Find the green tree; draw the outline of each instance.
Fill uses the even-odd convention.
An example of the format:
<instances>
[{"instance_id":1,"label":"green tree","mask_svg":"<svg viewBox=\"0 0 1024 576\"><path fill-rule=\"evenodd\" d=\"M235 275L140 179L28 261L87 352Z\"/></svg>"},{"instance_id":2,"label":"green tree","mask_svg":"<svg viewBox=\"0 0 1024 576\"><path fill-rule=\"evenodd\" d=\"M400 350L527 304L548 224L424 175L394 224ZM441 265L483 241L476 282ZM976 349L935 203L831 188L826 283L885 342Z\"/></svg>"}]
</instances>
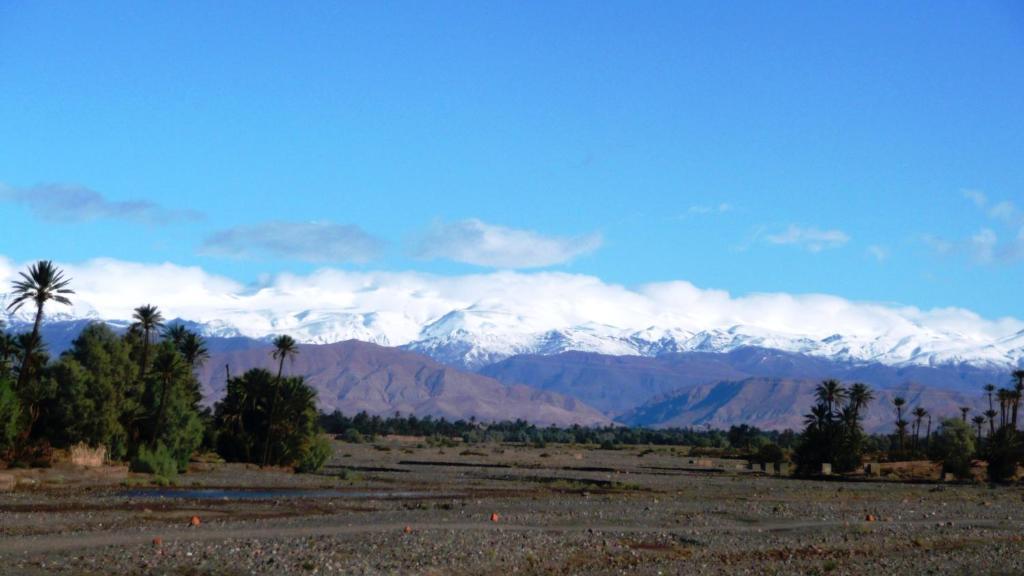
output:
<instances>
[{"instance_id":1,"label":"green tree","mask_svg":"<svg viewBox=\"0 0 1024 576\"><path fill-rule=\"evenodd\" d=\"M35 316L31 337L32 341L41 343L40 328L44 313L44 305L51 300L66 305L70 305L72 301L66 296L75 292L69 288L71 280L64 277L64 273L50 261L42 260L30 266L28 272L20 272L21 279L13 282L12 300L8 307L8 311L13 312L18 310L25 304L30 302L35 305ZM28 348L23 348L23 355L18 377L18 388L22 388L30 374Z\"/></svg>"},{"instance_id":2,"label":"green tree","mask_svg":"<svg viewBox=\"0 0 1024 576\"><path fill-rule=\"evenodd\" d=\"M285 359L292 358L298 354L298 346L296 341L291 337L287 335L280 335L273 340L274 350L271 356L279 361L277 376L277 382L280 383L282 378ZM274 428L277 424L276 409L279 385L276 385L269 407L269 416L267 422L267 427L266 438L272 438L275 432ZM270 460L271 442L268 441L265 446L262 465L266 466Z\"/></svg>"},{"instance_id":3,"label":"green tree","mask_svg":"<svg viewBox=\"0 0 1024 576\"><path fill-rule=\"evenodd\" d=\"M136 370L126 343L103 323L93 323L86 327L62 356L46 370L56 385L56 395L47 410L46 435L55 446L65 447L78 442L84 442L92 446L108 446L110 457L119 460L127 455L132 409L132 399L138 397L139 391L136 382Z\"/></svg>"},{"instance_id":4,"label":"green tree","mask_svg":"<svg viewBox=\"0 0 1024 576\"><path fill-rule=\"evenodd\" d=\"M320 431L315 404L316 394L300 377L276 377L267 370L254 369L229 380L225 397L215 407L215 424L218 428L217 439L218 453L227 460L263 463L274 465L297 466L309 450L322 450L312 441ZM272 433L269 435L270 407L276 395L279 417Z\"/></svg>"},{"instance_id":5,"label":"green tree","mask_svg":"<svg viewBox=\"0 0 1024 576\"><path fill-rule=\"evenodd\" d=\"M7 453L12 449L19 430L19 420L21 411L19 402L7 375L0 373L0 458L4 458Z\"/></svg>"},{"instance_id":6,"label":"green tree","mask_svg":"<svg viewBox=\"0 0 1024 576\"><path fill-rule=\"evenodd\" d=\"M176 461L180 471L184 471L191 456L202 442L204 430L190 385L193 377L180 353L176 350L171 342L164 342L158 346L150 375L146 378L147 388L144 398L144 410L148 416L149 436L149 445L152 450L157 450L163 445Z\"/></svg>"}]
</instances>

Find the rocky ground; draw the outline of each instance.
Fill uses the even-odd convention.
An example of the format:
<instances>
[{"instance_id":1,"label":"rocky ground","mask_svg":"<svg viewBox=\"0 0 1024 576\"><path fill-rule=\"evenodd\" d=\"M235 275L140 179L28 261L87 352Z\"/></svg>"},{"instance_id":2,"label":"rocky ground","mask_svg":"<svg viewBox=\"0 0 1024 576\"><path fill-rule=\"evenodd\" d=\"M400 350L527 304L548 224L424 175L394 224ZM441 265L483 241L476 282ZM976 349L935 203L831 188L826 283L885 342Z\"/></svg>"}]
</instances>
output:
<instances>
[{"instance_id":1,"label":"rocky ground","mask_svg":"<svg viewBox=\"0 0 1024 576\"><path fill-rule=\"evenodd\" d=\"M813 481L765 476L736 468L736 462L713 461L710 468L673 449L598 450L575 447L526 448L509 446L431 447L416 441L391 441L370 445L337 444L335 457L323 475L298 475L237 465L200 465L167 489L139 485L145 479L56 468L0 496L0 574L25 574L512 574L1024 574L1024 490L1018 487L924 483Z\"/></svg>"}]
</instances>

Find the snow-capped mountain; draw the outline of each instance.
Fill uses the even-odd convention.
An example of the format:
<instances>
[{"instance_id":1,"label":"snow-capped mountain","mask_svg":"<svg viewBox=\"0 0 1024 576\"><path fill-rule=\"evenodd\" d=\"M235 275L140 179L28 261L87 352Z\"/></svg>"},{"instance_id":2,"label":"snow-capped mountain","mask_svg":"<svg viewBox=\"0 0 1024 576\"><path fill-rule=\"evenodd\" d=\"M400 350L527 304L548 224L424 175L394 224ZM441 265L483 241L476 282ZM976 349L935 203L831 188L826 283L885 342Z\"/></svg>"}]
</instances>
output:
<instances>
[{"instance_id":1,"label":"snow-capped mountain","mask_svg":"<svg viewBox=\"0 0 1024 576\"><path fill-rule=\"evenodd\" d=\"M977 366L1008 367L1021 365L1024 358L1024 330L992 339L921 325L878 333L844 334L840 325L834 333L823 336L744 325L700 327L648 326L640 329L590 322L555 327L543 314L526 314L491 306L484 307L470 306L447 311L427 320L396 311L369 312L310 308L287 314L263 310L224 309L216 318L189 323L207 336L265 339L284 332L304 343L324 344L354 339L421 352L443 362L474 369L520 354L550 355L568 351L595 352L608 355L656 356L676 352L728 352L745 347L761 347L847 362L876 362L889 365L937 365L965 363ZM86 303L76 303L73 307L51 306L44 321L54 329L57 324L101 320L99 313ZM7 324L19 330L31 326L34 310L27 306L13 314L6 313L7 296L0 296ZM121 328L127 324L127 318L104 318Z\"/></svg>"}]
</instances>

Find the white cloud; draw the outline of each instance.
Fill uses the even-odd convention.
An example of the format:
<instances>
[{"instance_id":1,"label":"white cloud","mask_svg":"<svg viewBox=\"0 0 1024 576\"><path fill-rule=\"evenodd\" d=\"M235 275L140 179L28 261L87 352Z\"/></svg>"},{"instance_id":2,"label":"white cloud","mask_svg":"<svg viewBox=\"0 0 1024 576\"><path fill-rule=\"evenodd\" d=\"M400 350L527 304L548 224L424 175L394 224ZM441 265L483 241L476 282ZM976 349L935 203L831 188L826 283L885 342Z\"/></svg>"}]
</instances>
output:
<instances>
[{"instance_id":1,"label":"white cloud","mask_svg":"<svg viewBox=\"0 0 1024 576\"><path fill-rule=\"evenodd\" d=\"M840 247L846 244L850 239L846 233L837 229L824 230L813 227L806 228L794 225L790 225L785 231L765 236L767 242L778 245L795 245L815 253L827 249Z\"/></svg>"},{"instance_id":2,"label":"white cloud","mask_svg":"<svg viewBox=\"0 0 1024 576\"><path fill-rule=\"evenodd\" d=\"M427 259L441 258L480 266L505 269L538 268L565 263L599 248L603 241L601 235L596 233L583 236L569 237L544 235L535 231L511 228L490 224L477 219L468 219L450 223L438 222L421 238L417 241L413 251L416 257Z\"/></svg>"},{"instance_id":3,"label":"white cloud","mask_svg":"<svg viewBox=\"0 0 1024 576\"><path fill-rule=\"evenodd\" d=\"M700 215L723 214L732 211L733 207L730 203L720 203L716 205L698 205L690 206L687 212L691 215Z\"/></svg>"},{"instance_id":4,"label":"white cloud","mask_svg":"<svg viewBox=\"0 0 1024 576\"><path fill-rule=\"evenodd\" d=\"M1024 322L1011 318L987 320L968 310L953 308L922 310L914 307L852 301L831 295L768 293L734 296L719 290L702 289L684 281L654 283L631 289L590 276L555 272L518 273L509 271L457 276L441 276L410 272L355 272L325 269L303 276L284 274L268 278L259 286L248 286L194 267L171 264L142 264L109 259L96 259L74 264L60 263L72 280L78 312L91 309L104 319L129 319L135 306L146 303L158 304L167 318L179 317L202 322L223 321L237 327L244 334L257 337L318 324L310 319L345 323L348 336L400 345L423 338L423 329L453 311L472 311L480 332L500 339L506 330L535 333L587 325L606 330L637 331L652 328L695 331L743 326L747 333L764 334L766 346L778 335L823 339L839 331L851 342L882 338L878 353L894 353L911 338L938 347L967 343L981 350L1024 329ZM0 286L6 288L24 266L0 257ZM58 313L65 308L54 306L49 312Z\"/></svg>"},{"instance_id":5,"label":"white cloud","mask_svg":"<svg viewBox=\"0 0 1024 576\"><path fill-rule=\"evenodd\" d=\"M201 253L209 255L248 258L267 256L318 263L364 262L375 258L383 249L383 242L370 235L357 226L322 222L294 222L273 221L252 225L244 225L216 232L205 239L200 249Z\"/></svg>"},{"instance_id":6,"label":"white cloud","mask_svg":"<svg viewBox=\"0 0 1024 576\"><path fill-rule=\"evenodd\" d=\"M867 249L868 254L875 258L879 262L883 262L887 260L889 256L889 251L886 247L879 245L870 245Z\"/></svg>"},{"instance_id":7,"label":"white cloud","mask_svg":"<svg viewBox=\"0 0 1024 576\"><path fill-rule=\"evenodd\" d=\"M59 222L81 222L102 219L117 219L159 225L180 221L191 221L203 219L202 213L194 210L179 210L169 209L152 202L139 200L117 201L108 199L98 192L84 187L75 185L47 184L26 188L16 188L0 183L0 200L21 204L28 207L31 212L41 219Z\"/></svg>"},{"instance_id":8,"label":"white cloud","mask_svg":"<svg viewBox=\"0 0 1024 576\"><path fill-rule=\"evenodd\" d=\"M962 194L973 203L989 221L990 226L984 226L968 238L951 240L929 235L923 236L923 241L940 255L959 253L966 254L974 263L984 265L1001 263L1005 264L1017 262L1024 259L1024 214L1012 201L999 201L993 203L985 193L977 190L966 190Z\"/></svg>"}]
</instances>

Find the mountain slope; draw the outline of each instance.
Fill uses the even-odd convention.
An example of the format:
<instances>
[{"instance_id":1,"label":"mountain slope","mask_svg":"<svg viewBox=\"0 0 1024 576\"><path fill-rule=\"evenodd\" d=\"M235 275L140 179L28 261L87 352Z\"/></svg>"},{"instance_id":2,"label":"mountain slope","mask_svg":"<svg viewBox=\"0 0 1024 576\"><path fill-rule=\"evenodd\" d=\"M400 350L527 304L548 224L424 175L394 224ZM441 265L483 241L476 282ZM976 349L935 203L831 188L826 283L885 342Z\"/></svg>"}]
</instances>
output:
<instances>
[{"instance_id":1,"label":"mountain slope","mask_svg":"<svg viewBox=\"0 0 1024 576\"><path fill-rule=\"evenodd\" d=\"M618 420L629 425L653 427L677 427L708 426L712 428L727 428L733 424L744 423L770 430L802 429L804 416L814 403L814 391L818 380L772 378L749 378L738 381L727 381L695 386L655 399L621 416ZM908 385L898 388L875 390L876 398L869 406L864 419L865 429L869 432L887 433L894 430L895 414L892 399L899 395L907 400L909 409L921 405L932 414L933 430L942 418L960 417L959 406L970 406L976 414L987 409L987 402L979 395L968 395L948 390L939 390L919 385Z\"/></svg>"},{"instance_id":2,"label":"mountain slope","mask_svg":"<svg viewBox=\"0 0 1024 576\"><path fill-rule=\"evenodd\" d=\"M589 425L610 423L607 418L582 402L556 393L541 391L520 385L505 385L493 379L440 364L431 359L415 353L358 341L349 341L324 345L301 345L297 357L285 365L285 374L302 375L319 393L319 407L328 411L336 409L351 414L364 410L372 414L389 415L396 413L441 416L451 419L475 417L480 420L524 419L538 424ZM255 367L277 370L268 346L234 347L213 352L198 374L206 396L213 399L222 397L226 380L226 365L233 376Z\"/></svg>"},{"instance_id":3,"label":"mountain slope","mask_svg":"<svg viewBox=\"0 0 1024 576\"><path fill-rule=\"evenodd\" d=\"M573 396L611 416L626 412L658 396L694 386L730 380L737 381L753 377L818 381L824 378L836 378L846 382L861 381L877 389L900 388L916 382L932 388L961 392L969 397L980 394L981 386L989 382L1004 386L1009 379L1009 372L1000 369L951 364L936 366L888 366L878 363L839 362L817 357L760 348L740 348L727 353L696 352L668 354L653 358L635 356L619 357L573 352L549 356L516 356L483 368L480 372L504 382L514 382Z\"/></svg>"}]
</instances>

